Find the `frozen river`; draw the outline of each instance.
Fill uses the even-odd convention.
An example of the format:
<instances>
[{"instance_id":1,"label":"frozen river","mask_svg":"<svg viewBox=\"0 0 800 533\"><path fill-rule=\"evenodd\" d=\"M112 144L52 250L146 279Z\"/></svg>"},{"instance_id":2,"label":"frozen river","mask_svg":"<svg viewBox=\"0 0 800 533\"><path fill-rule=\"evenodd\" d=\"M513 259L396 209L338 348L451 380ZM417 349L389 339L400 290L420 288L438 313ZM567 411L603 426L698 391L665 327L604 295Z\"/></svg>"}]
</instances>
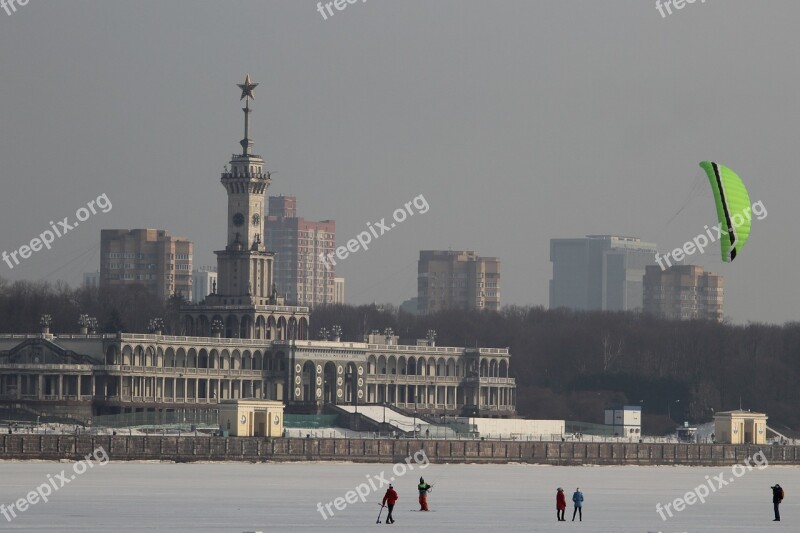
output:
<instances>
[{"instance_id":1,"label":"frozen river","mask_svg":"<svg viewBox=\"0 0 800 533\"><path fill-rule=\"evenodd\" d=\"M411 461L413 471L388 464L299 463L279 464L209 463L200 464L116 463L98 464L77 475L70 462L0 462L0 499L12 521L0 513L0 530L23 531L123 532L365 531L387 526L376 524L383 481L392 478L399 496L393 528L405 531L510 531L663 532L800 531L800 468L771 466L737 473L742 477L734 477L730 467L561 467L518 465L426 465ZM555 517L555 494L558 486L564 487L569 503L572 492L579 486L585 495L584 522L557 523ZM698 486L709 483L705 476L715 484L704 504L694 503L664 522L656 511L656 504L672 502ZM415 487L421 473L435 487L428 500L433 513L410 512L418 508ZM15 505L16 518L9 514L8 506L47 482L53 487L46 503L36 494L23 512ZM782 508L783 522L772 523L771 485L777 482L783 486L788 497ZM357 497L357 487L368 502L347 503ZM727 485L717 488L720 473ZM573 510L569 504L566 515L569 521Z\"/></svg>"}]
</instances>

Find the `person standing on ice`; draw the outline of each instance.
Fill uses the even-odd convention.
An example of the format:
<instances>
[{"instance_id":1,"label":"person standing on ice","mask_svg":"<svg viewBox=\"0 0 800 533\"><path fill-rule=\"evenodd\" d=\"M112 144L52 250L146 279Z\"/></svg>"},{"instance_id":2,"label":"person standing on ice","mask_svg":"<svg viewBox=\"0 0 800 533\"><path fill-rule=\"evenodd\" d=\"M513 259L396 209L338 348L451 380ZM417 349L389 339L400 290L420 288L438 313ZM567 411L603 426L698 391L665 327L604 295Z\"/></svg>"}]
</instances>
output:
<instances>
[{"instance_id":1,"label":"person standing on ice","mask_svg":"<svg viewBox=\"0 0 800 533\"><path fill-rule=\"evenodd\" d=\"M557 490L557 496L556 500L557 506L557 521L565 521L564 515L566 507L566 502L565 495L563 489L559 487Z\"/></svg>"},{"instance_id":2,"label":"person standing on ice","mask_svg":"<svg viewBox=\"0 0 800 533\"><path fill-rule=\"evenodd\" d=\"M419 496L420 511L429 511L427 500L427 495L431 488L431 486L424 481L423 477L420 477L420 481L418 486Z\"/></svg>"},{"instance_id":3,"label":"person standing on ice","mask_svg":"<svg viewBox=\"0 0 800 533\"><path fill-rule=\"evenodd\" d=\"M784 496L784 492L782 488L778 483L771 487L773 494L773 499L774 513L775 517L773 521L780 521L780 517L779 506Z\"/></svg>"},{"instance_id":4,"label":"person standing on ice","mask_svg":"<svg viewBox=\"0 0 800 533\"><path fill-rule=\"evenodd\" d=\"M576 490L573 494L572 499L574 504L574 508L572 520L573 522L577 513L581 522L582 520L582 506L584 499L583 494L578 487Z\"/></svg>"},{"instance_id":5,"label":"person standing on ice","mask_svg":"<svg viewBox=\"0 0 800 533\"><path fill-rule=\"evenodd\" d=\"M398 498L398 493L394 490L392 485L390 484L383 498L382 505L386 505L388 508L388 514L386 520L386 524L391 524L395 522L392 516L392 512L395 504Z\"/></svg>"}]
</instances>

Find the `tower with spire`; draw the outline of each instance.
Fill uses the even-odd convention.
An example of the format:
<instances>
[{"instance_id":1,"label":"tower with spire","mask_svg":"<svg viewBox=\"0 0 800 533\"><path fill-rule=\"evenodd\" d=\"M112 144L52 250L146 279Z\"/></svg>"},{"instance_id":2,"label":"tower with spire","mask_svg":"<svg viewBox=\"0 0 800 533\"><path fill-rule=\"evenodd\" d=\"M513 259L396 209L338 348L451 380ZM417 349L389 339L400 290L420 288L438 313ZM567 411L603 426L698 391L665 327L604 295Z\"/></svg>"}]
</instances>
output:
<instances>
[{"instance_id":1,"label":"tower with spire","mask_svg":"<svg viewBox=\"0 0 800 533\"><path fill-rule=\"evenodd\" d=\"M241 91L240 101L245 99L244 116L244 138L240 141L241 153L233 155L220 180L227 193L227 241L225 249L216 251L218 279L216 290L197 306L186 306L185 335L210 336L210 324L216 318L225 321L224 337L275 339L307 339L308 319L308 307L285 307L283 298L278 295L273 279L274 254L265 248L264 235L265 194L271 182L270 172L266 171L263 158L252 152L253 144L249 131L250 101L254 99L254 90L259 84L252 82L248 73L243 84L237 84Z\"/></svg>"},{"instance_id":2,"label":"tower with spire","mask_svg":"<svg viewBox=\"0 0 800 533\"><path fill-rule=\"evenodd\" d=\"M218 296L238 299L251 304L257 304L270 297L272 282L273 254L267 251L263 242L263 221L266 191L271 181L270 174L264 170L264 162L261 156L252 153L253 142L249 136L249 116L252 111L248 102L254 99L254 90L258 84L252 83L248 74L243 84L237 84L242 91L240 100L245 100L244 115L244 138L240 141L242 153L233 155L228 169L222 173L221 182L228 194L227 227L227 244L224 250L216 251L218 259Z\"/></svg>"}]
</instances>

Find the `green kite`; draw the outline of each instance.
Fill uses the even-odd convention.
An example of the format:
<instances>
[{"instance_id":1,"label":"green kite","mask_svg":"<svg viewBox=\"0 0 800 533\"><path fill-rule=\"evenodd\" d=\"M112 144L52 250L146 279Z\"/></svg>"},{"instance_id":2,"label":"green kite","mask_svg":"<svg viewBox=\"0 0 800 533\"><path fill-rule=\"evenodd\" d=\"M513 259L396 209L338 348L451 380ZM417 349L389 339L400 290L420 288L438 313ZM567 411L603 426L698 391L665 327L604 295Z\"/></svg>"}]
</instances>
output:
<instances>
[{"instance_id":1,"label":"green kite","mask_svg":"<svg viewBox=\"0 0 800 533\"><path fill-rule=\"evenodd\" d=\"M722 262L732 262L748 240L751 226L751 207L749 195L743 183L736 173L729 168L717 163L704 161L699 164L707 173L715 199L717 214L719 221Z\"/></svg>"}]
</instances>

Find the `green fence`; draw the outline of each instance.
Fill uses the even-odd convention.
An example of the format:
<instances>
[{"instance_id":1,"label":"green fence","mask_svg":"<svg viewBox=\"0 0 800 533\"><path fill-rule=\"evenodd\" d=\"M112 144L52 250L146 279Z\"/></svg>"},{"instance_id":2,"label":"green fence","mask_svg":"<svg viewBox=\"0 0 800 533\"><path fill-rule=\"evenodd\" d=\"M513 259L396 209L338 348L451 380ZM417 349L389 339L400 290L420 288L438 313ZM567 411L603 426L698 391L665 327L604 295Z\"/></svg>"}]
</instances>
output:
<instances>
[{"instance_id":1,"label":"green fence","mask_svg":"<svg viewBox=\"0 0 800 533\"><path fill-rule=\"evenodd\" d=\"M293 414L284 414L284 428L330 428L339 426L339 414L327 415Z\"/></svg>"},{"instance_id":2,"label":"green fence","mask_svg":"<svg viewBox=\"0 0 800 533\"><path fill-rule=\"evenodd\" d=\"M601 424L572 421L565 421L565 433L577 433L589 435L604 436L614 436L614 432L613 427Z\"/></svg>"},{"instance_id":3,"label":"green fence","mask_svg":"<svg viewBox=\"0 0 800 533\"><path fill-rule=\"evenodd\" d=\"M218 427L218 412L214 410L171 410L156 412L137 412L112 415L100 415L93 417L93 426L115 428L145 426L166 426L183 427L188 426L211 427Z\"/></svg>"}]
</instances>

